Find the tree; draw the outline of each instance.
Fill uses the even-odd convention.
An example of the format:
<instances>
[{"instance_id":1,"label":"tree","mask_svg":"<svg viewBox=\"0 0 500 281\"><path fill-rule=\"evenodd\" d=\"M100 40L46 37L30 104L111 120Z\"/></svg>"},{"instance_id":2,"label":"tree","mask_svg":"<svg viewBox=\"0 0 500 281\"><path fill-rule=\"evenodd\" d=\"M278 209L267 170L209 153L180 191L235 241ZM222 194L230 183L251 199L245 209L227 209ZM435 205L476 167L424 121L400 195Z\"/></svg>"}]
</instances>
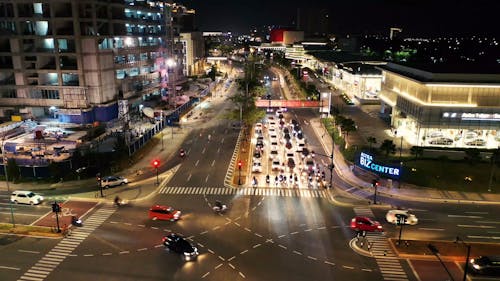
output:
<instances>
[{"instance_id":1,"label":"tree","mask_svg":"<svg viewBox=\"0 0 500 281\"><path fill-rule=\"evenodd\" d=\"M342 131L345 134L346 138L348 137L349 133L356 130L355 121L349 118L344 118L340 124Z\"/></svg>"},{"instance_id":2,"label":"tree","mask_svg":"<svg viewBox=\"0 0 500 281\"><path fill-rule=\"evenodd\" d=\"M410 150L411 154L415 156L415 160L416 160L423 155L424 149L422 147L416 146L412 146Z\"/></svg>"},{"instance_id":3,"label":"tree","mask_svg":"<svg viewBox=\"0 0 500 281\"><path fill-rule=\"evenodd\" d=\"M368 136L370 137L367 137L367 141L369 145L370 151L372 150L372 145L376 144L377 142L376 138L372 136Z\"/></svg>"},{"instance_id":4,"label":"tree","mask_svg":"<svg viewBox=\"0 0 500 281\"><path fill-rule=\"evenodd\" d=\"M386 155L387 157L390 153L393 154L396 152L396 146L393 142L392 140L386 139L385 139L382 144L381 143L380 149L386 153Z\"/></svg>"},{"instance_id":5,"label":"tree","mask_svg":"<svg viewBox=\"0 0 500 281\"><path fill-rule=\"evenodd\" d=\"M20 172L19 167L16 162L15 159L11 158L10 157L7 161L7 168L8 178L10 181L14 181L18 180L20 176Z\"/></svg>"}]
</instances>

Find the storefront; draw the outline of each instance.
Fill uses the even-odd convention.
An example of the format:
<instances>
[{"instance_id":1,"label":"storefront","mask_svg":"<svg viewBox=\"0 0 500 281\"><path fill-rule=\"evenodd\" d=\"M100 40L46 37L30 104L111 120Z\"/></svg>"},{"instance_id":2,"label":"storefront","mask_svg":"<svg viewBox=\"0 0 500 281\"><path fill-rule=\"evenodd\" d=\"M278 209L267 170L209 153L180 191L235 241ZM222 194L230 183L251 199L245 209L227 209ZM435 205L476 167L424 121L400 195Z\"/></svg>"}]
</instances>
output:
<instances>
[{"instance_id":1,"label":"storefront","mask_svg":"<svg viewBox=\"0 0 500 281\"><path fill-rule=\"evenodd\" d=\"M391 123L394 135L403 138L412 145L469 148L497 148L500 144L500 74L472 74L434 73L427 71L389 63L388 65L379 67L382 71L382 88L380 96L383 108L391 110Z\"/></svg>"}]
</instances>

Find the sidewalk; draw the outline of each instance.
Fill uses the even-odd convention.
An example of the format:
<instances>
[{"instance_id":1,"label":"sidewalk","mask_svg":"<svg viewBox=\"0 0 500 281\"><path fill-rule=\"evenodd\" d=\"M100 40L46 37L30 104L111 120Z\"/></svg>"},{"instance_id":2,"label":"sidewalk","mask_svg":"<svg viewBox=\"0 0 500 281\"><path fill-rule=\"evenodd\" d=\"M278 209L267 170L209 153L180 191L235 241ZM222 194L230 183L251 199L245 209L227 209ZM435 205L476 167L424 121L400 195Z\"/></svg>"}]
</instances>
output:
<instances>
[{"instance_id":1,"label":"sidewalk","mask_svg":"<svg viewBox=\"0 0 500 281\"><path fill-rule=\"evenodd\" d=\"M377 187L378 194L388 197L392 197L410 201L421 201L451 203L467 203L490 204L500 204L500 194L450 191L445 191L429 188L416 186L403 183L400 188L390 187L384 185L387 181L383 181L381 186ZM335 169L340 177L351 185L360 189L369 191L371 193L373 189L371 183L356 176L346 162L337 146L335 146L334 159ZM317 136L320 140L327 154L330 155L333 141L324 127L319 118L311 120L311 125ZM337 192L335 187L331 192ZM342 191L348 192L346 189Z\"/></svg>"}]
</instances>

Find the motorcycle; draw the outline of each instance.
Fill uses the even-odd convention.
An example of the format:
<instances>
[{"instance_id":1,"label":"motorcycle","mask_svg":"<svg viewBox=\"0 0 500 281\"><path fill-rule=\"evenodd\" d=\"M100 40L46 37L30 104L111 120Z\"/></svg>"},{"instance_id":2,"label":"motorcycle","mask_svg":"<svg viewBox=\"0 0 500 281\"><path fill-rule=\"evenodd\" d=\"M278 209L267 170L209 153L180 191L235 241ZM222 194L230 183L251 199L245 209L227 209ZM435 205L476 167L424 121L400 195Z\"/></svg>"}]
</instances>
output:
<instances>
[{"instance_id":1,"label":"motorcycle","mask_svg":"<svg viewBox=\"0 0 500 281\"><path fill-rule=\"evenodd\" d=\"M83 223L81 219L76 217L77 216L72 216L71 220L71 224L74 226L81 227L83 226Z\"/></svg>"},{"instance_id":2,"label":"motorcycle","mask_svg":"<svg viewBox=\"0 0 500 281\"><path fill-rule=\"evenodd\" d=\"M127 200L123 199L117 197L116 199L115 197L114 204L116 207L120 207L125 205L129 202Z\"/></svg>"},{"instance_id":3,"label":"motorcycle","mask_svg":"<svg viewBox=\"0 0 500 281\"><path fill-rule=\"evenodd\" d=\"M213 211L216 213L223 213L229 208L224 204L221 203L221 202L217 202L214 204Z\"/></svg>"},{"instance_id":4,"label":"motorcycle","mask_svg":"<svg viewBox=\"0 0 500 281\"><path fill-rule=\"evenodd\" d=\"M182 159L183 158L185 157L185 151L182 149L181 148L179 155Z\"/></svg>"}]
</instances>

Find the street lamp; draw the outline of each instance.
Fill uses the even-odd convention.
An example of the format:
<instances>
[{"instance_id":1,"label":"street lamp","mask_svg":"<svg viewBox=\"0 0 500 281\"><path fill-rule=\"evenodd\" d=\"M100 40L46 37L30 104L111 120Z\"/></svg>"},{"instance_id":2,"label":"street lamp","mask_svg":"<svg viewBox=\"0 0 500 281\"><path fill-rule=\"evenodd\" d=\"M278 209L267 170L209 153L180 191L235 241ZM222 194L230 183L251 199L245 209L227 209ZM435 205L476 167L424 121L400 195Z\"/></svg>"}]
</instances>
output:
<instances>
[{"instance_id":1,"label":"street lamp","mask_svg":"<svg viewBox=\"0 0 500 281\"><path fill-rule=\"evenodd\" d=\"M241 176L242 162L240 159L238 162L238 168L239 172L238 179L238 185L241 185Z\"/></svg>"},{"instance_id":2,"label":"street lamp","mask_svg":"<svg viewBox=\"0 0 500 281\"><path fill-rule=\"evenodd\" d=\"M156 171L156 184L159 185L159 174L158 170L160 163L160 161L155 159L156 160L153 160L152 164Z\"/></svg>"},{"instance_id":3,"label":"street lamp","mask_svg":"<svg viewBox=\"0 0 500 281\"><path fill-rule=\"evenodd\" d=\"M456 238L455 243L459 243L459 242L465 246L467 250L466 255L465 266L464 268L463 281L466 281L467 279L468 265L470 256L471 246L471 245L467 243L458 236L456 236Z\"/></svg>"}]
</instances>

